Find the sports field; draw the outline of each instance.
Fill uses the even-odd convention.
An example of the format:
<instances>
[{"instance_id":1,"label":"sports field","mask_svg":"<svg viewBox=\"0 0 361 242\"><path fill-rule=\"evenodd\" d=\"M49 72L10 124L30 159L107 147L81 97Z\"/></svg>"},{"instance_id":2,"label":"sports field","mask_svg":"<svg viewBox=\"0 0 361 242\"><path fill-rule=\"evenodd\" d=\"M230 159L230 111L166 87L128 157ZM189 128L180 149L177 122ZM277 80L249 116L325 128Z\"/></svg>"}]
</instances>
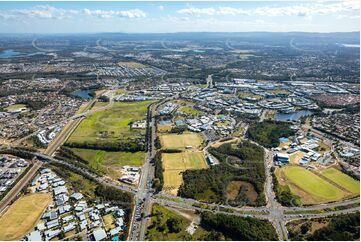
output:
<instances>
[{"instance_id":1,"label":"sports field","mask_svg":"<svg viewBox=\"0 0 361 242\"><path fill-rule=\"evenodd\" d=\"M24 236L31 231L38 221L51 200L50 194L44 193L34 193L29 195L23 196L14 202L9 208L0 218L0 240L20 240Z\"/></svg>"},{"instance_id":2,"label":"sports field","mask_svg":"<svg viewBox=\"0 0 361 242\"><path fill-rule=\"evenodd\" d=\"M326 169L321 171L320 173L324 176L328 178L334 182L338 184L342 187L354 194L360 194L360 182L357 180L356 180L342 172L334 168L328 168Z\"/></svg>"},{"instance_id":3,"label":"sports field","mask_svg":"<svg viewBox=\"0 0 361 242\"><path fill-rule=\"evenodd\" d=\"M165 149L185 149L186 146L192 146L193 150L199 148L202 144L203 140L200 134L196 133L184 133L182 134L164 134L160 135L160 139L162 147Z\"/></svg>"},{"instance_id":4,"label":"sports field","mask_svg":"<svg viewBox=\"0 0 361 242\"><path fill-rule=\"evenodd\" d=\"M109 176L114 179L118 179L120 175L120 171L121 167L126 165L135 166L140 166L143 164L145 157L145 152L111 152L100 150L84 149L72 148L71 150L85 160L89 162L89 166Z\"/></svg>"},{"instance_id":5,"label":"sports field","mask_svg":"<svg viewBox=\"0 0 361 242\"><path fill-rule=\"evenodd\" d=\"M180 153L162 153L162 162L164 171L163 173L164 179L164 183L163 190L169 194L176 195L179 187L182 183L182 176L181 172L191 169L200 169L208 167L206 161L204 157L203 152L184 152Z\"/></svg>"},{"instance_id":6,"label":"sports field","mask_svg":"<svg viewBox=\"0 0 361 242\"><path fill-rule=\"evenodd\" d=\"M133 121L142 120L146 119L147 107L155 101L144 101L140 102L117 102L113 104L112 108L94 113L90 115L80 123L80 124L72 134L68 140L68 142L73 142L80 143L87 142L92 143L111 142L115 142L119 140L123 140L128 138L132 138L145 133L145 129L131 129L129 124Z\"/></svg>"},{"instance_id":7,"label":"sports field","mask_svg":"<svg viewBox=\"0 0 361 242\"><path fill-rule=\"evenodd\" d=\"M14 104L12 105L11 105L5 108L7 111L12 111L20 109L26 108L26 105L22 104Z\"/></svg>"},{"instance_id":8,"label":"sports field","mask_svg":"<svg viewBox=\"0 0 361 242\"><path fill-rule=\"evenodd\" d=\"M278 173L281 183L284 183L290 186L291 190L297 195L301 197L303 204L309 204L321 202L326 202L339 200L347 196L348 194L330 183L323 179L319 176L304 168L299 166L290 166L283 166Z\"/></svg>"},{"instance_id":9,"label":"sports field","mask_svg":"<svg viewBox=\"0 0 361 242\"><path fill-rule=\"evenodd\" d=\"M135 68L133 69L140 68L145 68L146 66L144 64L136 62L130 61L131 62L122 61L117 63L119 64L117 65L122 66L124 66L130 68Z\"/></svg>"}]
</instances>

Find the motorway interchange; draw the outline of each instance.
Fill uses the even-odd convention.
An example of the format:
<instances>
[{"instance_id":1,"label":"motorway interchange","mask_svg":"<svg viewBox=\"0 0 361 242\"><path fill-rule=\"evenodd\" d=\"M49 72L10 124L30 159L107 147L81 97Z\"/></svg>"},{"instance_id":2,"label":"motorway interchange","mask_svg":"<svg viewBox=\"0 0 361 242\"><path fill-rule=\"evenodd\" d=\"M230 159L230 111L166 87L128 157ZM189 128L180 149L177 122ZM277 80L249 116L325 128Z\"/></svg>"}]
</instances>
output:
<instances>
[{"instance_id":1,"label":"motorway interchange","mask_svg":"<svg viewBox=\"0 0 361 242\"><path fill-rule=\"evenodd\" d=\"M273 184L271 171L273 156L273 152L266 149L265 165L266 173L265 193L267 200L267 205L263 207L234 207L225 205L202 203L192 199L186 199L163 194L155 194L152 187L152 183L154 176L154 166L152 162L156 152L155 142L156 134L155 120L154 115L158 107L165 102L178 97L177 95L150 106L148 114L150 118L148 118L149 137L147 157L142 169L142 175L138 187L136 188L106 179L95 174L84 168L77 167L64 161L53 158L52 156L57 149L62 145L82 119L91 113L109 108L113 100L111 90L108 94L111 96L109 105L89 111L87 108L83 113L75 115L68 120L70 123L67 129L61 131L61 135L58 135L43 153L36 153L24 150L22 150L36 157L44 162L60 163L78 171L80 173L95 178L98 183L106 184L114 187L134 194L134 207L129 230L129 240L145 240L145 235L153 202L162 205L196 211L210 211L217 213L231 214L236 216L251 217L266 219L272 222L278 234L280 240L288 240L288 233L285 225L289 221L297 219L322 217L355 212L359 210L359 206L351 206L349 205L359 204L359 198L326 204L317 205L306 207L283 207L277 201L273 189ZM4 198L1 202L0 207L0 211L7 207L17 196L20 191L26 186L42 165L42 162L37 161L28 172L12 189ZM19 144L16 142L11 145L1 147L1 149L17 148L13 145ZM336 208L331 211L320 213L316 210L323 209L331 209ZM206 209L194 205L202 205L206 205Z\"/></svg>"}]
</instances>

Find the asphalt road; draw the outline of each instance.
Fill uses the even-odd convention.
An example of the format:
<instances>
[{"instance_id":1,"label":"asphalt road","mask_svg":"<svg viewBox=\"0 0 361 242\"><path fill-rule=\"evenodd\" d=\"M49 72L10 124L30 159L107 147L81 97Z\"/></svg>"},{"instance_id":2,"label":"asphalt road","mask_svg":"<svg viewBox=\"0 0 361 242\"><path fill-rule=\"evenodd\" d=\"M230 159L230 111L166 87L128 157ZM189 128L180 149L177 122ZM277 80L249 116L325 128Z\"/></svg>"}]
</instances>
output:
<instances>
[{"instance_id":1,"label":"asphalt road","mask_svg":"<svg viewBox=\"0 0 361 242\"><path fill-rule=\"evenodd\" d=\"M137 189L131 186L121 184L101 177L85 168L78 167L61 160L56 159L51 156L62 144L70 135L77 125L76 120L94 112L105 110L112 106L113 98L111 97L108 105L100 108L85 111L80 114L75 115L66 120L74 122L63 133L56 137L45 153L26 152L35 155L40 159L50 162L59 163L67 166L71 169L76 170L82 174L93 178L99 183L117 188L131 193L135 195L135 208L132 216L128 240L144 240L150 212L153 203L159 203L165 206L170 206L188 209L195 211L209 211L246 217L254 217L262 219L267 219L272 222L279 236L280 240L288 240L288 233L285 225L287 221L303 218L311 218L350 213L360 210L359 206L354 208L348 208L321 213L317 212L316 210L345 206L359 203L359 197L357 198L332 203L303 207L283 207L277 202L273 189L273 184L271 172L273 152L265 149L265 169L266 173L265 192L267 201L267 205L262 207L233 207L225 205L202 203L192 199L181 198L163 194L159 195L153 194L152 183L154 176L154 166L150 163L156 153L154 141L156 137L156 131L154 114L158 106L171 99L177 96L163 100L151 106L149 115L152 117L149 124L148 124L152 131L149 138L149 144L146 161L142 168L142 175ZM9 204L29 182L41 166L42 164L39 160L14 187L0 203L0 212ZM202 204L207 205L207 208L200 208L194 204ZM111 91L110 96L114 95Z\"/></svg>"}]
</instances>

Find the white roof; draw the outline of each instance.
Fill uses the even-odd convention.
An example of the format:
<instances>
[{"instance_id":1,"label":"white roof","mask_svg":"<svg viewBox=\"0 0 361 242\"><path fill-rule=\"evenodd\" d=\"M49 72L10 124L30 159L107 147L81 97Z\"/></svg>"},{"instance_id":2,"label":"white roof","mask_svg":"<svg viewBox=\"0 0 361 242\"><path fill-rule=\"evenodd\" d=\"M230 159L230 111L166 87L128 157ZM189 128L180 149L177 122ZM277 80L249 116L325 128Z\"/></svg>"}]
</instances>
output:
<instances>
[{"instance_id":1,"label":"white roof","mask_svg":"<svg viewBox=\"0 0 361 242\"><path fill-rule=\"evenodd\" d=\"M277 153L277 156L283 158L289 158L289 155L287 154L281 153Z\"/></svg>"},{"instance_id":2,"label":"white roof","mask_svg":"<svg viewBox=\"0 0 361 242\"><path fill-rule=\"evenodd\" d=\"M26 237L27 240L30 241L41 241L42 239L40 231L34 231L32 232L27 236Z\"/></svg>"},{"instance_id":3,"label":"white roof","mask_svg":"<svg viewBox=\"0 0 361 242\"><path fill-rule=\"evenodd\" d=\"M57 187L53 189L54 193L55 196L60 194L63 193L67 193L67 188L64 186L61 186Z\"/></svg>"},{"instance_id":4,"label":"white roof","mask_svg":"<svg viewBox=\"0 0 361 242\"><path fill-rule=\"evenodd\" d=\"M83 198L83 194L79 193L73 193L71 196L71 198L73 198L77 200L79 200Z\"/></svg>"},{"instance_id":5,"label":"white roof","mask_svg":"<svg viewBox=\"0 0 361 242\"><path fill-rule=\"evenodd\" d=\"M104 229L100 228L97 229L93 231L93 235L95 240L98 241L105 239L107 236L106 231Z\"/></svg>"}]
</instances>

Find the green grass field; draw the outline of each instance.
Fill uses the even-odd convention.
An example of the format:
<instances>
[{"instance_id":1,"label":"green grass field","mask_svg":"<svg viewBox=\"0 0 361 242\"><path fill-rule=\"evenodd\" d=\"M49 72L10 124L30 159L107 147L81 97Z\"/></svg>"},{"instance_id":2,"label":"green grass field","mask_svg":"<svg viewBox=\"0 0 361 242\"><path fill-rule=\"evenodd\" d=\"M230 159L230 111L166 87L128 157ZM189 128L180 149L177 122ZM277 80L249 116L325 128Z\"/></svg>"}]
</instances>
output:
<instances>
[{"instance_id":1,"label":"green grass field","mask_svg":"<svg viewBox=\"0 0 361 242\"><path fill-rule=\"evenodd\" d=\"M334 168L328 168L326 169L321 171L320 173L324 176L328 178L338 184L342 187L354 194L360 194L360 182L357 180L356 180L342 172Z\"/></svg>"},{"instance_id":2,"label":"green grass field","mask_svg":"<svg viewBox=\"0 0 361 242\"><path fill-rule=\"evenodd\" d=\"M163 187L166 192L173 195L177 194L178 189L182 183L182 177L181 172L192 169L203 169L208 167L206 160L205 160L203 152L184 152L180 153L162 153L162 162L164 171L163 176L164 174L164 185Z\"/></svg>"},{"instance_id":3,"label":"green grass field","mask_svg":"<svg viewBox=\"0 0 361 242\"><path fill-rule=\"evenodd\" d=\"M193 150L199 148L202 144L203 140L200 134L196 133L184 133L182 134L163 134L159 136L161 142L162 148L167 149L179 149L183 150L187 146L192 146Z\"/></svg>"},{"instance_id":4,"label":"green grass field","mask_svg":"<svg viewBox=\"0 0 361 242\"><path fill-rule=\"evenodd\" d=\"M321 202L334 201L344 198L347 194L338 188L323 179L310 171L302 167L298 166L286 166L281 168L281 173L285 179L285 183L288 184L293 192L301 197L305 204L309 201ZM302 191L298 190L301 189Z\"/></svg>"},{"instance_id":5,"label":"green grass field","mask_svg":"<svg viewBox=\"0 0 361 242\"><path fill-rule=\"evenodd\" d=\"M199 115L201 112L193 107L189 106L182 106L177 110L179 111L189 115Z\"/></svg>"},{"instance_id":6,"label":"green grass field","mask_svg":"<svg viewBox=\"0 0 361 242\"><path fill-rule=\"evenodd\" d=\"M15 104L11 105L5 108L7 111L12 111L17 110L21 108L26 108L26 105L22 104Z\"/></svg>"},{"instance_id":7,"label":"green grass field","mask_svg":"<svg viewBox=\"0 0 361 242\"><path fill-rule=\"evenodd\" d=\"M87 142L91 143L114 142L134 137L145 134L145 129L131 129L129 124L133 121L142 120L146 119L147 109L148 106L155 101L144 101L140 102L117 102L113 104L113 107L107 110L97 112L92 114L82 121L80 124L72 134L68 140L68 142L73 142L80 143Z\"/></svg>"},{"instance_id":8,"label":"green grass field","mask_svg":"<svg viewBox=\"0 0 361 242\"><path fill-rule=\"evenodd\" d=\"M108 175L114 179L118 179L120 175L120 171L121 167L126 165L135 166L140 166L143 164L145 157L145 152L110 152L101 150L81 149L75 148L70 149L82 158L88 161L90 166L95 169Z\"/></svg>"}]
</instances>

